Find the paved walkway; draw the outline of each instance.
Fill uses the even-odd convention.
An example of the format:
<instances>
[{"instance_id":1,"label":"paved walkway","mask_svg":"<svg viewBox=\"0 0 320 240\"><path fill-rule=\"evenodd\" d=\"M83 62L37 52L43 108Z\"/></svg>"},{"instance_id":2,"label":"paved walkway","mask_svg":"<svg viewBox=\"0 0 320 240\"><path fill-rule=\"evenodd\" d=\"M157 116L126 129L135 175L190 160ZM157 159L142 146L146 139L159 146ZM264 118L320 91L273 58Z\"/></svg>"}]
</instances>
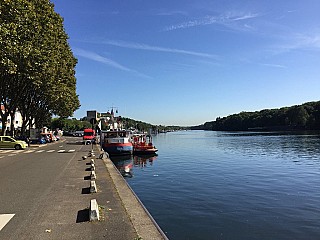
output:
<instances>
[{"instance_id":1,"label":"paved walkway","mask_svg":"<svg viewBox=\"0 0 320 240\"><path fill-rule=\"evenodd\" d=\"M68 201L71 203L68 210L60 210L58 215L56 210L50 211L57 219L57 221L51 221L51 227L47 226L49 231L42 234L38 239L96 239L131 240L141 239L146 240L167 239L159 231L156 225L141 204L111 161L106 155L99 151L98 146L94 146L94 156L90 158L91 145L82 147L88 150L83 152L82 156L78 155L72 162L61 183L63 186L70 186L70 188L65 190L64 194L59 194L59 197L53 202ZM89 207L91 199L96 199L100 210L100 221L92 222L89 221ZM95 181L98 189L98 193L90 193L90 178L91 168L90 161L94 158L97 177ZM78 212L76 223L73 217L69 217L72 211L79 209L80 205L84 207ZM79 182L84 186L81 193L74 191L74 186L79 186ZM64 219L70 223L61 225L61 219ZM84 155L88 158L83 160ZM86 174L84 176L84 170L86 170ZM104 157L101 160L100 155Z\"/></svg>"},{"instance_id":2,"label":"paved walkway","mask_svg":"<svg viewBox=\"0 0 320 240\"><path fill-rule=\"evenodd\" d=\"M38 201L37 212L33 213L30 221L16 230L12 239L17 236L21 239L45 240L70 239L101 239L124 240L148 240L167 239L152 218L144 208L113 164L103 153L103 159L99 158L101 153L98 146L94 145L93 152L94 156L88 156L91 152L91 145L83 145L77 150L67 162L63 170L56 179L52 187L43 195L42 199ZM100 210L100 221L89 222L89 208L91 199L96 199ZM97 193L90 193L90 187L91 159L95 160ZM29 229L22 233L22 229Z\"/></svg>"}]
</instances>

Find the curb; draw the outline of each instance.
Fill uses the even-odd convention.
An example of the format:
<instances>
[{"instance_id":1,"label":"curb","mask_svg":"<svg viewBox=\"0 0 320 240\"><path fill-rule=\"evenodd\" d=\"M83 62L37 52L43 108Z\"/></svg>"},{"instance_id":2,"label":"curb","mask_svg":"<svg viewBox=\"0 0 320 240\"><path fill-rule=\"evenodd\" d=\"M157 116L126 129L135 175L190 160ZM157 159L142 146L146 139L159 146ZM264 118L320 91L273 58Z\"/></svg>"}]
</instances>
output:
<instances>
[{"instance_id":1,"label":"curb","mask_svg":"<svg viewBox=\"0 0 320 240\"><path fill-rule=\"evenodd\" d=\"M115 187L118 193L124 207L132 223L134 228L138 235L140 239L157 240L169 240L165 234L161 229L148 211L138 197L131 188L110 159L106 157L109 156L101 152L103 155L102 159L109 173Z\"/></svg>"}]
</instances>

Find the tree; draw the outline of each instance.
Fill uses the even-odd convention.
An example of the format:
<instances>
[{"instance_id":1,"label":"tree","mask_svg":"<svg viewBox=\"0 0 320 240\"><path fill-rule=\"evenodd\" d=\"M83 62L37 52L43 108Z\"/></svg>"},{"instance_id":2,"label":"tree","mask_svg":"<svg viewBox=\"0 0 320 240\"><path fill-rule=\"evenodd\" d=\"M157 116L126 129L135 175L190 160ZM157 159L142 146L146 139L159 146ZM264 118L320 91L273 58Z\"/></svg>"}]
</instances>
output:
<instances>
[{"instance_id":1,"label":"tree","mask_svg":"<svg viewBox=\"0 0 320 240\"><path fill-rule=\"evenodd\" d=\"M309 117L309 115L305 108L302 106L295 106L293 107L292 107L288 110L287 115L288 122L290 126L296 126L305 127L308 119Z\"/></svg>"},{"instance_id":2,"label":"tree","mask_svg":"<svg viewBox=\"0 0 320 240\"><path fill-rule=\"evenodd\" d=\"M203 125L192 127L192 129L197 129L221 131L239 131L243 131L255 129L266 130L303 130L305 129L316 130L320 129L320 101L316 102L310 102L300 105L288 107L284 107L279 109L265 109L260 111L252 112L242 112L238 114L233 114L222 118L218 117L215 121L207 122Z\"/></svg>"},{"instance_id":3,"label":"tree","mask_svg":"<svg viewBox=\"0 0 320 240\"><path fill-rule=\"evenodd\" d=\"M75 131L79 131L84 129L87 128L91 128L91 124L87 121L83 121L75 119L57 118L51 120L51 129L57 129L57 128L62 130L71 132Z\"/></svg>"},{"instance_id":4,"label":"tree","mask_svg":"<svg viewBox=\"0 0 320 240\"><path fill-rule=\"evenodd\" d=\"M24 0L14 1L5 0L1 2L0 9L0 47L1 51L0 72L0 103L4 106L5 110L2 114L0 110L1 117L3 122L6 122L9 115L13 115L18 107L18 103L21 98L27 79L24 81L21 80L26 77L24 69L25 70L28 65L26 59L31 50L29 38L31 40L30 29L33 17L30 11L26 11L24 10L32 8L32 4ZM6 129L2 129L4 135Z\"/></svg>"},{"instance_id":5,"label":"tree","mask_svg":"<svg viewBox=\"0 0 320 240\"><path fill-rule=\"evenodd\" d=\"M60 15L54 12L54 5L48 0L2 0L0 7L0 47L1 51L0 72L0 103L3 104L6 111L1 114L2 121L6 121L9 114L13 114L18 108L24 119L23 128L35 124L39 127L50 120L52 114L58 115L64 117L72 116L73 112L81 106L76 91L76 87L75 68L77 61L74 57L67 41L68 37L63 28L63 20Z\"/></svg>"}]
</instances>

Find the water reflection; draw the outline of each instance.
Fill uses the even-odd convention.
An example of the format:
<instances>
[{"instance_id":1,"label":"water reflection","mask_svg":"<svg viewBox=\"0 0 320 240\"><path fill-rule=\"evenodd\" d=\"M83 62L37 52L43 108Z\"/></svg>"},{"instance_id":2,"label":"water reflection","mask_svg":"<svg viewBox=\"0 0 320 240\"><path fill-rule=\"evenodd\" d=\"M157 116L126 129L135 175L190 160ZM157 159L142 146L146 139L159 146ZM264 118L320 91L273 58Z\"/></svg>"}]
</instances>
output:
<instances>
[{"instance_id":1,"label":"water reflection","mask_svg":"<svg viewBox=\"0 0 320 240\"><path fill-rule=\"evenodd\" d=\"M157 154L149 155L138 155L130 156L132 155L116 156L112 156L111 159L114 164L117 168L123 177L129 177L129 178L133 177L133 166L136 167L144 168L148 166L149 165L153 165L153 161L156 160L158 155Z\"/></svg>"},{"instance_id":2,"label":"water reflection","mask_svg":"<svg viewBox=\"0 0 320 240\"><path fill-rule=\"evenodd\" d=\"M140 167L142 168L147 167L148 163L150 164L148 165L153 165L153 161L156 160L156 159L158 155L156 154L152 155L135 155L134 158L134 166L136 167Z\"/></svg>"},{"instance_id":3,"label":"water reflection","mask_svg":"<svg viewBox=\"0 0 320 240\"><path fill-rule=\"evenodd\" d=\"M133 177L132 169L133 167L133 159L131 155L125 155L123 156L112 156L111 159L114 164L117 168L123 177L129 177L129 178Z\"/></svg>"}]
</instances>

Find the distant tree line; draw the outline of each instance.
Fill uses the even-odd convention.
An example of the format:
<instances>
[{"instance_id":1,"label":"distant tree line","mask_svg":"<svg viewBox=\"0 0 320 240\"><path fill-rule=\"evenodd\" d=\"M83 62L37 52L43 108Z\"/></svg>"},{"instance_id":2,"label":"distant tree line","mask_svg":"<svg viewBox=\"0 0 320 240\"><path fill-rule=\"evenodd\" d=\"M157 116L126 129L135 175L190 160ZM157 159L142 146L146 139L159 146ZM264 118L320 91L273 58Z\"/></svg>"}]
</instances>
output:
<instances>
[{"instance_id":1,"label":"distant tree line","mask_svg":"<svg viewBox=\"0 0 320 240\"><path fill-rule=\"evenodd\" d=\"M285 107L278 109L266 109L261 111L251 112L242 112L238 114L234 114L226 117L218 117L215 121L207 122L203 125L192 127L193 130L198 129L204 130L225 131L237 131L260 130L320 130L320 101L315 102L311 102L305 103L301 105L297 105L289 107Z\"/></svg>"},{"instance_id":2,"label":"distant tree line","mask_svg":"<svg viewBox=\"0 0 320 240\"><path fill-rule=\"evenodd\" d=\"M3 127L7 121L9 114L13 120L15 112L20 111L23 121L21 132L25 132L27 126L34 126L41 127L46 124L50 124L52 115L55 115L66 118L73 115L74 111L80 107L79 97L76 93L76 87L75 68L77 61L74 56L67 41L68 37L63 26L63 20L59 14L55 13L53 4L48 0L1 0L0 5L0 102L5 110L0 112ZM6 133L4 126L2 129L2 135ZM14 129L13 122L11 120L11 129Z\"/></svg>"},{"instance_id":3,"label":"distant tree line","mask_svg":"<svg viewBox=\"0 0 320 240\"><path fill-rule=\"evenodd\" d=\"M181 127L177 126L171 126L155 125L148 123L132 119L128 118L122 118L123 124L124 122L124 127L127 129L133 128L136 129L141 132L148 132L150 128L154 133L158 132L162 132L173 131L181 129Z\"/></svg>"},{"instance_id":4,"label":"distant tree line","mask_svg":"<svg viewBox=\"0 0 320 240\"><path fill-rule=\"evenodd\" d=\"M90 122L83 119L82 120L78 120L74 118L73 119L59 118L53 118L50 125L52 130L58 129L62 130L66 132L70 132L81 131L86 128L91 128L92 126L92 124Z\"/></svg>"},{"instance_id":5,"label":"distant tree line","mask_svg":"<svg viewBox=\"0 0 320 240\"><path fill-rule=\"evenodd\" d=\"M75 119L76 118L70 119L69 119L58 117L60 118L54 118L51 120L51 124L48 124L48 126L51 126L51 129L60 129L69 132L81 131L86 128L93 128L97 129L97 127L98 123L93 126L86 117L84 117L79 120ZM159 132L165 132L170 131L183 130L187 129L186 127L172 126L153 125L149 123L144 122L128 118L122 117L121 116L121 121L125 129L136 129L141 132L149 132L150 128L154 133ZM102 125L102 129L99 130L108 130L106 127L105 129L103 123Z\"/></svg>"}]
</instances>

